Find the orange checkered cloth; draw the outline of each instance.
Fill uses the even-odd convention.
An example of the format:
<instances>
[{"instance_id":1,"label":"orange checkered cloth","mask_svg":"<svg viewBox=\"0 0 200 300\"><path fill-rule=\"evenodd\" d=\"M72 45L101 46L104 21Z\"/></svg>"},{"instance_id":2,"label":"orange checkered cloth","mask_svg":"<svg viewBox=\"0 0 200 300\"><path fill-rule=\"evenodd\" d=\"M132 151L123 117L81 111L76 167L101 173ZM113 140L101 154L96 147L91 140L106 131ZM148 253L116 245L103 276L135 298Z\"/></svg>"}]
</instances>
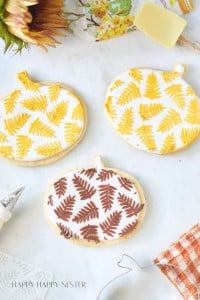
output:
<instances>
[{"instance_id":1,"label":"orange checkered cloth","mask_svg":"<svg viewBox=\"0 0 200 300\"><path fill-rule=\"evenodd\" d=\"M182 295L184 299L189 300L200 300L200 222L190 229L190 231L184 234L166 250L161 253L158 257L154 259L155 264L157 264L160 269L175 286Z\"/></svg>"}]
</instances>

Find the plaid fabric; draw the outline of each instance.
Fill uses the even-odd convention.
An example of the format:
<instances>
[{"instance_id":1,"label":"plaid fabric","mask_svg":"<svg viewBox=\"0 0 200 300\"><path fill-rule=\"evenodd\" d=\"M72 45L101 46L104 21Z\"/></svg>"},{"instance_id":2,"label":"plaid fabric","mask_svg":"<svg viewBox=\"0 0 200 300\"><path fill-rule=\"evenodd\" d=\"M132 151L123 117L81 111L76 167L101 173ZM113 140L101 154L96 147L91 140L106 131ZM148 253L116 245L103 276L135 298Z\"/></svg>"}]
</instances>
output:
<instances>
[{"instance_id":1,"label":"plaid fabric","mask_svg":"<svg viewBox=\"0 0 200 300\"><path fill-rule=\"evenodd\" d=\"M184 299L189 300L200 300L200 223L193 227L190 231L184 234L174 243L166 250L161 253L154 261L157 264L166 264L169 266L158 266L160 269L175 286L180 292Z\"/></svg>"}]
</instances>

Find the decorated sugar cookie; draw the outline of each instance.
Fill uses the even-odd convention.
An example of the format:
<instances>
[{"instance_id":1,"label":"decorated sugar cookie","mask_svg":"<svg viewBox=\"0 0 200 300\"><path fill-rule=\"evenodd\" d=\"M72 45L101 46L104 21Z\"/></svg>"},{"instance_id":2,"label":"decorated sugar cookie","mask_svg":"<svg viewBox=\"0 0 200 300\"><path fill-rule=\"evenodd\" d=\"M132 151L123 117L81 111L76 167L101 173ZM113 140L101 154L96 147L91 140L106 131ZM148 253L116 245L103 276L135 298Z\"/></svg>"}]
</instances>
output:
<instances>
[{"instance_id":1,"label":"decorated sugar cookie","mask_svg":"<svg viewBox=\"0 0 200 300\"><path fill-rule=\"evenodd\" d=\"M160 154L165 154L183 149L191 144L200 134L200 102L198 97L189 84L184 81L182 77L184 70L184 66L178 64L175 71L170 72L145 69L131 69L115 79L110 86L106 98L105 105L105 109L114 127L126 142L139 149Z\"/></svg>"},{"instance_id":2,"label":"decorated sugar cookie","mask_svg":"<svg viewBox=\"0 0 200 300\"><path fill-rule=\"evenodd\" d=\"M84 169L80 169L68 172L57 178L50 186L45 197L45 214L50 224L57 233L61 234L64 238L69 239L84 245L108 244L108 243L125 239L134 233L138 228L142 222L144 217L146 208L144 196L141 188L138 182L131 176L119 170L103 166L101 157L96 156L96 167Z\"/></svg>"},{"instance_id":3,"label":"decorated sugar cookie","mask_svg":"<svg viewBox=\"0 0 200 300\"><path fill-rule=\"evenodd\" d=\"M29 166L41 165L58 159L63 156L75 146L81 139L85 130L86 124L86 114L84 104L76 94L67 87L58 83L40 83L32 82L29 78L27 72L22 72L17 75L24 88L15 90L0 102L0 155L12 160L22 165Z\"/></svg>"}]
</instances>

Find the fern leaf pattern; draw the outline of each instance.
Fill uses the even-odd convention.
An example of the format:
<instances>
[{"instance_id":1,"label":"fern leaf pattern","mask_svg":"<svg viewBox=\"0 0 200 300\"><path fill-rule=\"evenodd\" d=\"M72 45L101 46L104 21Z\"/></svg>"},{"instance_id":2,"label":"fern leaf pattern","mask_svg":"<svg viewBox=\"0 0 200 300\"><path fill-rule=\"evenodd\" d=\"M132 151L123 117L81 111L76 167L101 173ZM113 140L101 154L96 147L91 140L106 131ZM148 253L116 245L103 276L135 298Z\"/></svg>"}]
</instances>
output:
<instances>
[{"instance_id":1,"label":"fern leaf pattern","mask_svg":"<svg viewBox=\"0 0 200 300\"><path fill-rule=\"evenodd\" d=\"M58 100L61 90L61 88L59 84L51 84L48 89L49 91L49 97L51 101L55 101Z\"/></svg>"},{"instance_id":2,"label":"fern leaf pattern","mask_svg":"<svg viewBox=\"0 0 200 300\"><path fill-rule=\"evenodd\" d=\"M113 177L114 173L112 170L110 170L102 169L98 175L97 178L97 180L101 180L99 181L103 182L105 181L108 180Z\"/></svg>"},{"instance_id":3,"label":"fern leaf pattern","mask_svg":"<svg viewBox=\"0 0 200 300\"><path fill-rule=\"evenodd\" d=\"M158 82L157 76L153 73L152 73L148 75L146 85L146 89L144 95L146 97L152 100L154 99L158 99L161 98L161 93L160 88Z\"/></svg>"},{"instance_id":4,"label":"fern leaf pattern","mask_svg":"<svg viewBox=\"0 0 200 300\"><path fill-rule=\"evenodd\" d=\"M85 240L90 241L96 241L94 242L98 243L100 242L98 232L98 226L96 225L91 225L87 224L89 225L82 227L80 231L81 231L81 234Z\"/></svg>"},{"instance_id":5,"label":"fern leaf pattern","mask_svg":"<svg viewBox=\"0 0 200 300\"><path fill-rule=\"evenodd\" d=\"M180 109L183 109L184 108L186 104L185 97L183 93L181 84L175 84L171 86L166 89L166 92L169 97L173 100Z\"/></svg>"},{"instance_id":6,"label":"fern leaf pattern","mask_svg":"<svg viewBox=\"0 0 200 300\"><path fill-rule=\"evenodd\" d=\"M73 219L73 221L77 223L77 224L82 223L83 223L92 219L99 218L99 214L98 210L99 210L97 206L93 203L95 202L90 201L85 207L81 209L78 213Z\"/></svg>"},{"instance_id":7,"label":"fern leaf pattern","mask_svg":"<svg viewBox=\"0 0 200 300\"><path fill-rule=\"evenodd\" d=\"M144 208L144 204L140 204L135 202L132 198L126 196L126 195L119 193L118 198L120 204L125 211L128 218L132 217L132 216L136 215Z\"/></svg>"},{"instance_id":8,"label":"fern leaf pattern","mask_svg":"<svg viewBox=\"0 0 200 300\"><path fill-rule=\"evenodd\" d=\"M79 238L77 234L76 234L70 229L65 226L61 223L57 223L57 226L60 230L60 235L64 236L66 239L77 239Z\"/></svg>"},{"instance_id":9,"label":"fern leaf pattern","mask_svg":"<svg viewBox=\"0 0 200 300\"><path fill-rule=\"evenodd\" d=\"M155 139L153 134L153 130L151 125L144 125L142 126L136 130L136 132L138 135L142 142L146 147L149 151L154 151L156 148L156 144Z\"/></svg>"},{"instance_id":10,"label":"fern leaf pattern","mask_svg":"<svg viewBox=\"0 0 200 300\"><path fill-rule=\"evenodd\" d=\"M143 75L141 71L142 70L135 69L131 69L129 72L129 76L138 83L140 83L143 79Z\"/></svg>"},{"instance_id":11,"label":"fern leaf pattern","mask_svg":"<svg viewBox=\"0 0 200 300\"><path fill-rule=\"evenodd\" d=\"M130 223L122 229L120 233L119 234L120 237L124 237L132 233L135 229L137 225L137 220L135 221Z\"/></svg>"},{"instance_id":12,"label":"fern leaf pattern","mask_svg":"<svg viewBox=\"0 0 200 300\"><path fill-rule=\"evenodd\" d=\"M111 96L107 97L105 105L106 110L110 116L112 120L115 120L117 115L116 109L113 103L113 98L114 97Z\"/></svg>"},{"instance_id":13,"label":"fern leaf pattern","mask_svg":"<svg viewBox=\"0 0 200 300\"><path fill-rule=\"evenodd\" d=\"M72 119L82 121L84 121L84 115L83 108L81 104L79 104L73 109L72 118Z\"/></svg>"},{"instance_id":14,"label":"fern leaf pattern","mask_svg":"<svg viewBox=\"0 0 200 300\"><path fill-rule=\"evenodd\" d=\"M65 117L67 113L68 107L68 103L64 101L62 101L62 102L56 105L56 106L51 112L47 113L47 116L50 122L57 126L60 125L60 124Z\"/></svg>"},{"instance_id":15,"label":"fern leaf pattern","mask_svg":"<svg viewBox=\"0 0 200 300\"><path fill-rule=\"evenodd\" d=\"M23 113L15 116L13 118L5 119L4 122L6 130L12 135L13 135L19 131L26 123L28 120L30 116L31 115L25 114L27 113Z\"/></svg>"},{"instance_id":16,"label":"fern leaf pattern","mask_svg":"<svg viewBox=\"0 0 200 300\"><path fill-rule=\"evenodd\" d=\"M124 84L124 81L120 80L116 79L118 80L113 81L115 82L113 83L111 88L110 89L111 92L120 87Z\"/></svg>"},{"instance_id":17,"label":"fern leaf pattern","mask_svg":"<svg viewBox=\"0 0 200 300\"><path fill-rule=\"evenodd\" d=\"M188 145L192 143L196 138L200 136L200 128L193 128L191 129L183 128L181 132L181 138L182 142L184 145Z\"/></svg>"},{"instance_id":18,"label":"fern leaf pattern","mask_svg":"<svg viewBox=\"0 0 200 300\"><path fill-rule=\"evenodd\" d=\"M30 134L39 136L48 137L55 137L55 133L53 129L49 126L45 124L41 121L38 119L37 119L31 123L29 131Z\"/></svg>"},{"instance_id":19,"label":"fern leaf pattern","mask_svg":"<svg viewBox=\"0 0 200 300\"><path fill-rule=\"evenodd\" d=\"M55 181L54 186L55 192L59 199L62 196L64 196L66 192L67 188L67 178L65 177L60 178L56 183Z\"/></svg>"},{"instance_id":20,"label":"fern leaf pattern","mask_svg":"<svg viewBox=\"0 0 200 300\"><path fill-rule=\"evenodd\" d=\"M118 176L118 180L121 186L122 187L127 190L130 191L131 191L133 187L133 183L128 179L120 176L119 178Z\"/></svg>"},{"instance_id":21,"label":"fern leaf pattern","mask_svg":"<svg viewBox=\"0 0 200 300\"><path fill-rule=\"evenodd\" d=\"M103 233L104 233L112 237L117 229L120 223L122 215L122 212L114 211L105 221L100 224L100 228L102 229Z\"/></svg>"},{"instance_id":22,"label":"fern leaf pattern","mask_svg":"<svg viewBox=\"0 0 200 300\"><path fill-rule=\"evenodd\" d=\"M96 193L96 189L92 186L85 180L79 176L75 175L74 174L73 182L76 189L79 192L81 200L85 200L90 198Z\"/></svg>"},{"instance_id":23,"label":"fern leaf pattern","mask_svg":"<svg viewBox=\"0 0 200 300\"><path fill-rule=\"evenodd\" d=\"M169 130L175 126L181 123L181 119L179 114L178 114L176 110L172 109L168 111L168 112L161 122L158 128L158 131L163 132L165 132Z\"/></svg>"},{"instance_id":24,"label":"fern leaf pattern","mask_svg":"<svg viewBox=\"0 0 200 300\"><path fill-rule=\"evenodd\" d=\"M117 104L122 105L122 106L127 104L141 97L140 89L132 82L130 82L127 87L127 89L126 87L120 96L119 96Z\"/></svg>"},{"instance_id":25,"label":"fern leaf pattern","mask_svg":"<svg viewBox=\"0 0 200 300\"><path fill-rule=\"evenodd\" d=\"M0 143L4 143L8 141L8 139L7 135L2 132L0 132Z\"/></svg>"},{"instance_id":26,"label":"fern leaf pattern","mask_svg":"<svg viewBox=\"0 0 200 300\"><path fill-rule=\"evenodd\" d=\"M191 124L196 125L200 125L200 103L198 98L193 98L195 99L191 100L188 108L188 112L186 117L186 121L190 123Z\"/></svg>"},{"instance_id":27,"label":"fern leaf pattern","mask_svg":"<svg viewBox=\"0 0 200 300\"><path fill-rule=\"evenodd\" d=\"M139 109L139 113L142 120L147 120L154 117L158 115L162 112L164 108L163 104L159 103L155 103L151 104L140 104Z\"/></svg>"},{"instance_id":28,"label":"fern leaf pattern","mask_svg":"<svg viewBox=\"0 0 200 300\"><path fill-rule=\"evenodd\" d=\"M18 90L15 90L15 91L11 93L9 97L4 99L5 110L7 114L10 113L12 113L15 109L17 101L19 98L21 94L22 93Z\"/></svg>"},{"instance_id":29,"label":"fern leaf pattern","mask_svg":"<svg viewBox=\"0 0 200 300\"><path fill-rule=\"evenodd\" d=\"M44 112L46 110L47 106L47 100L46 96L40 96L38 97L34 97L26 99L21 102L22 106L26 108L31 111L40 111Z\"/></svg>"},{"instance_id":30,"label":"fern leaf pattern","mask_svg":"<svg viewBox=\"0 0 200 300\"><path fill-rule=\"evenodd\" d=\"M169 153L174 151L176 149L176 145L175 138L173 134L170 134L169 136L168 134L162 145L161 150L161 154Z\"/></svg>"},{"instance_id":31,"label":"fern leaf pattern","mask_svg":"<svg viewBox=\"0 0 200 300\"><path fill-rule=\"evenodd\" d=\"M80 173L80 174L84 174L90 179L94 178L93 177L97 172L98 171L94 168L89 168L91 169L83 169Z\"/></svg>"},{"instance_id":32,"label":"fern leaf pattern","mask_svg":"<svg viewBox=\"0 0 200 300\"><path fill-rule=\"evenodd\" d=\"M133 131L133 126L134 122L133 115L133 110L131 107L130 109L126 109L126 110L122 116L122 117L118 125L118 132L124 135L124 134L129 135L131 135Z\"/></svg>"},{"instance_id":33,"label":"fern leaf pattern","mask_svg":"<svg viewBox=\"0 0 200 300\"><path fill-rule=\"evenodd\" d=\"M112 186L109 184L105 185L100 185L99 187L100 197L102 204L102 206L105 212L108 210L111 210L114 199L115 191L116 191L116 187Z\"/></svg>"},{"instance_id":34,"label":"fern leaf pattern","mask_svg":"<svg viewBox=\"0 0 200 300\"><path fill-rule=\"evenodd\" d=\"M5 157L12 158L13 156L13 148L10 146L0 146L0 155L1 155Z\"/></svg>"},{"instance_id":35,"label":"fern leaf pattern","mask_svg":"<svg viewBox=\"0 0 200 300\"><path fill-rule=\"evenodd\" d=\"M63 200L59 206L54 209L54 211L57 217L62 220L67 221L69 220L73 212L73 208L75 203L75 196L70 196L70 195L65 199Z\"/></svg>"},{"instance_id":36,"label":"fern leaf pattern","mask_svg":"<svg viewBox=\"0 0 200 300\"><path fill-rule=\"evenodd\" d=\"M49 157L54 155L60 152L62 149L60 141L57 141L53 142L49 142L38 147L36 149L37 154L42 156L45 157Z\"/></svg>"},{"instance_id":37,"label":"fern leaf pattern","mask_svg":"<svg viewBox=\"0 0 200 300\"><path fill-rule=\"evenodd\" d=\"M79 126L74 123L66 123L65 126L65 139L66 143L70 144L74 144L73 143L77 142L81 135L83 131L83 128Z\"/></svg>"},{"instance_id":38,"label":"fern leaf pattern","mask_svg":"<svg viewBox=\"0 0 200 300\"><path fill-rule=\"evenodd\" d=\"M165 72L165 71L161 73L162 76L164 81L167 83L169 83L179 78L180 77L180 73L176 72Z\"/></svg>"},{"instance_id":39,"label":"fern leaf pattern","mask_svg":"<svg viewBox=\"0 0 200 300\"><path fill-rule=\"evenodd\" d=\"M17 147L17 157L21 159L25 157L29 151L33 143L33 142L29 137L22 135L17 135L16 139Z\"/></svg>"}]
</instances>

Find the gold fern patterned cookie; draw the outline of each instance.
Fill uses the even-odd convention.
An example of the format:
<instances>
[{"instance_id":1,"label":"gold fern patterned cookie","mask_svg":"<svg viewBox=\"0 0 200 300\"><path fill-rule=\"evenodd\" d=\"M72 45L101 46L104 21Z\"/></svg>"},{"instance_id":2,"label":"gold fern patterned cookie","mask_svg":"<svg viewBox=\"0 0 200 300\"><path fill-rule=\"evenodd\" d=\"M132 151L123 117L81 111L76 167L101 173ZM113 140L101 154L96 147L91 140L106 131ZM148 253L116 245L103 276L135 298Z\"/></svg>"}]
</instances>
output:
<instances>
[{"instance_id":1,"label":"gold fern patterned cookie","mask_svg":"<svg viewBox=\"0 0 200 300\"><path fill-rule=\"evenodd\" d=\"M65 238L84 245L90 245L107 244L121 240L130 236L136 231L142 222L146 211L146 206L144 196L141 188L138 182L131 176L119 170L105 167L100 156L96 156L96 167L94 168L73 170L58 177L50 186L45 196L45 214L49 223L55 231Z\"/></svg>"},{"instance_id":2,"label":"gold fern patterned cookie","mask_svg":"<svg viewBox=\"0 0 200 300\"><path fill-rule=\"evenodd\" d=\"M114 127L124 140L139 149L160 154L165 154L183 149L192 143L200 134L200 102L198 97L191 87L183 80L182 76L184 72L184 65L177 65L175 71L169 72L146 69L131 69L121 75L113 81L109 88L105 103L105 109Z\"/></svg>"},{"instance_id":3,"label":"gold fern patterned cookie","mask_svg":"<svg viewBox=\"0 0 200 300\"><path fill-rule=\"evenodd\" d=\"M12 160L22 165L31 166L40 165L54 161L63 156L75 146L81 139L84 133L86 125L86 113L84 104L76 94L72 90L65 86L58 83L37 83L30 80L26 72L20 72L17 76L24 88L14 91L0 102L0 155Z\"/></svg>"}]
</instances>

